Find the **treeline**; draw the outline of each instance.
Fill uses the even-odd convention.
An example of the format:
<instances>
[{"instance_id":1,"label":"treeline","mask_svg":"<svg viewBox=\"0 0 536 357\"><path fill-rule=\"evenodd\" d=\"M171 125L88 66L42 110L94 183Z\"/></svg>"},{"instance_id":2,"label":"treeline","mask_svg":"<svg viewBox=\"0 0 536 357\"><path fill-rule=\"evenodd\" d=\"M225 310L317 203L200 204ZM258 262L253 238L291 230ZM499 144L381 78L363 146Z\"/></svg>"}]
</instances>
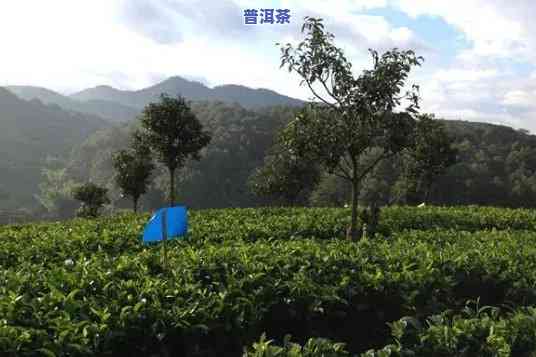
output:
<instances>
[{"instance_id":1,"label":"treeline","mask_svg":"<svg viewBox=\"0 0 536 357\"><path fill-rule=\"evenodd\" d=\"M177 174L177 200L191 208L250 207L264 205L289 204L277 197L260 197L253 194L249 182L256 169L262 166L266 155L272 147L276 133L296 115L298 109L289 107L273 107L252 111L231 104L208 102L192 103L192 109L202 124L212 134L212 141L202 152L202 160L187 163L186 167ZM437 178L430 191L427 202L431 204L449 205L476 204L515 207L536 207L536 137L508 127L481 123L440 120L453 141L452 146L458 151L457 162L446 170L445 174ZM113 179L115 173L112 162L113 153L127 146L130 135L138 125L136 121L123 125L98 131L73 151L67 162L49 161L48 168L44 170L40 196L41 208L32 214L41 217L69 218L74 214L78 204L69 193L76 184L89 180L107 188L112 203L106 207L110 211L131 207L130 201L121 194ZM401 155L383 162L362 182L360 203L367 204L377 201L381 204L419 204L424 193L412 192L408 179L403 174L405 163ZM323 171L318 185L313 189L304 191L296 200L295 205L342 206L349 203L351 189L347 182ZM164 168L157 166L154 182L140 201L140 210L153 210L165 204L168 181Z\"/></svg>"},{"instance_id":2,"label":"treeline","mask_svg":"<svg viewBox=\"0 0 536 357\"><path fill-rule=\"evenodd\" d=\"M176 200L193 208L204 208L243 207L269 204L270 200L257 197L248 189L247 182L252 172L262 164L265 153L272 144L274 133L292 118L297 109L290 107L272 107L254 111L247 110L240 106L218 102L191 102L192 110L203 126L211 135L211 143L201 151L201 161L188 161L186 167L176 173ZM139 121L135 121L96 132L73 151L69 160L62 162L51 160L43 172L43 180L38 198L41 203L41 208L36 214L52 217L65 218L72 217L78 206L70 193L77 184L90 181L107 188L111 203L106 208L110 211L125 208L131 208L132 204L127 197L121 197L121 192L114 181L113 154L128 146L130 137L135 130L139 128ZM153 175L153 181L146 194L141 197L139 204L141 210L152 210L166 204L169 180L165 167L157 165Z\"/></svg>"},{"instance_id":3,"label":"treeline","mask_svg":"<svg viewBox=\"0 0 536 357\"><path fill-rule=\"evenodd\" d=\"M517 131L509 127L490 124L452 120L441 121L452 140L452 146L457 152L457 162L448 168L445 173L437 178L431 188L427 202L436 205L463 205L472 204L511 207L536 207L536 137L522 130ZM411 184L403 174L405 164L399 156L381 163L375 175L365 179L360 197L360 201L369 203L379 199L384 204L392 203L405 204L419 204L424 194L412 192ZM348 201L350 188L335 177L326 175L318 187L309 198L310 203L320 205L342 205Z\"/></svg>"}]
</instances>

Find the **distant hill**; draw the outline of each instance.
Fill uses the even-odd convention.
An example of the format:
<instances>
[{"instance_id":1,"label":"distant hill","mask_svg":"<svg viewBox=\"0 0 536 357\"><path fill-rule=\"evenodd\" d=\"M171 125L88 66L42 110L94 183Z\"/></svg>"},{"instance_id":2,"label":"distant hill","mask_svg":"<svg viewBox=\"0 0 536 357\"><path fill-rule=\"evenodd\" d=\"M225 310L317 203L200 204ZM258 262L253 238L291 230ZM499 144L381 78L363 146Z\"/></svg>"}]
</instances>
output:
<instances>
[{"instance_id":1,"label":"distant hill","mask_svg":"<svg viewBox=\"0 0 536 357\"><path fill-rule=\"evenodd\" d=\"M124 122L134 119L148 103L156 101L162 92L174 96L180 94L193 101L215 101L229 103L236 103L247 109L256 109L273 106L300 106L305 103L300 100L279 94L274 91L266 89L255 89L238 85L226 85L218 86L212 89L199 82L192 81L176 76L149 87L135 91L124 91L108 86L99 86L83 90L77 93L67 96L45 88L29 86L9 86L5 87L20 98L25 100L38 99L46 104L55 104L66 110L96 115L112 122Z\"/></svg>"},{"instance_id":2,"label":"distant hill","mask_svg":"<svg viewBox=\"0 0 536 357\"><path fill-rule=\"evenodd\" d=\"M200 162L189 164L186 170L181 171L181 181L177 199L189 207L202 208L227 207L250 207L264 202L250 194L246 185L247 180L255 168L261 165L265 154L277 129L283 126L294 117L296 108L284 107L273 107L250 111L239 106L213 102L209 103L197 102L192 107L193 111L214 137ZM437 183L431 197L432 203L448 205L472 203L518 207L536 207L536 136L505 126L456 120L440 120L454 139L454 144L460 154L460 162L449 169ZM77 181L90 177L92 181L105 185L118 196L113 181L113 170L110 160L110 153L121 148L127 141L130 127L124 126L120 128L108 128L93 134L90 138L74 151L68 164L68 173ZM397 182L400 165L398 157L385 167L383 180L372 180L363 184L363 198L372 197L372 192L381 192L378 197L391 198L390 190ZM334 198L341 196L341 202L346 202L349 195L344 184L335 182L333 186L329 182L319 188L326 190L324 205L334 205ZM154 209L165 203L154 199L158 195L149 195L143 198L142 207ZM155 176L158 187L163 191L167 178L167 172L159 172ZM118 202L128 207L131 202Z\"/></svg>"},{"instance_id":3,"label":"distant hill","mask_svg":"<svg viewBox=\"0 0 536 357\"><path fill-rule=\"evenodd\" d=\"M55 104L67 110L96 115L113 122L124 122L132 119L141 112L138 109L115 102L111 100L96 100L82 101L71 98L45 88L29 86L7 86L6 88L20 98L25 100L38 99L46 104Z\"/></svg>"},{"instance_id":4,"label":"distant hill","mask_svg":"<svg viewBox=\"0 0 536 357\"><path fill-rule=\"evenodd\" d=\"M65 110L56 105L47 105L36 99L29 101L21 99L6 89L0 87L0 170L2 174L0 178L0 191L7 192L7 197L0 197L0 207L19 207L33 203L32 194L36 192L40 178L40 172L47 157L66 158L74 147L79 145L91 134L97 130L109 126L108 122L96 116ZM42 93L54 97L54 93Z\"/></svg>"},{"instance_id":5,"label":"distant hill","mask_svg":"<svg viewBox=\"0 0 536 357\"><path fill-rule=\"evenodd\" d=\"M198 82L188 80L175 76L150 87L135 91L122 91L109 86L99 86L81 91L70 96L73 99L81 101L104 100L112 101L135 108L141 109L150 102L157 100L160 93L166 93L173 96L180 94L193 101L220 101L230 103L235 102L248 109L280 105L299 106L305 103L300 100L279 94L276 92L266 89L253 89L248 87L236 85L226 85L218 86L212 89Z\"/></svg>"}]
</instances>

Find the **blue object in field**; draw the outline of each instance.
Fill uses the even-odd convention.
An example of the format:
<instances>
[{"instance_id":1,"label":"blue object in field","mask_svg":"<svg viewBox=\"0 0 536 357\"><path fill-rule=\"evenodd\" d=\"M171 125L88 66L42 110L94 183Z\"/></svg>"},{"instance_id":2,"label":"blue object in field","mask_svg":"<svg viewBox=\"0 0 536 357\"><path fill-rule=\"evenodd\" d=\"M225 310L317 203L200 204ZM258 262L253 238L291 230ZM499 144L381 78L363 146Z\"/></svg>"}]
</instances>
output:
<instances>
[{"instance_id":1,"label":"blue object in field","mask_svg":"<svg viewBox=\"0 0 536 357\"><path fill-rule=\"evenodd\" d=\"M151 218L145 227L143 235L143 243L149 243L163 241L176 238L180 236L185 236L187 232L187 211L185 206L177 206L175 207L163 208L157 211Z\"/></svg>"}]
</instances>

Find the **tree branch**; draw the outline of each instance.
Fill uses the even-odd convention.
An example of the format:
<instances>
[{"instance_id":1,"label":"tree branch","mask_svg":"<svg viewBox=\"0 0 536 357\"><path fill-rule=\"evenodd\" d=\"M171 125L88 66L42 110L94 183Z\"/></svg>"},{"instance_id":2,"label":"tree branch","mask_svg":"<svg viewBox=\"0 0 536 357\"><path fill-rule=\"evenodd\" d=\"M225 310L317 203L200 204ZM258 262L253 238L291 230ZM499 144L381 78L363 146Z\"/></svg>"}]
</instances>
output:
<instances>
[{"instance_id":1,"label":"tree branch","mask_svg":"<svg viewBox=\"0 0 536 357\"><path fill-rule=\"evenodd\" d=\"M381 160L386 159L395 155L397 154L394 152L386 154L385 153L381 155L368 167L367 167L359 177L359 180L361 180L373 170Z\"/></svg>"},{"instance_id":2,"label":"tree branch","mask_svg":"<svg viewBox=\"0 0 536 357\"><path fill-rule=\"evenodd\" d=\"M350 180L351 182L351 177L349 176L345 176L345 174L341 175L341 174L334 171L334 172L330 173L335 176L336 176L345 180Z\"/></svg>"},{"instance_id":3,"label":"tree branch","mask_svg":"<svg viewBox=\"0 0 536 357\"><path fill-rule=\"evenodd\" d=\"M345 175L346 175L346 178L351 179L352 177L352 176L349 171L348 171L339 163L337 166L338 169Z\"/></svg>"},{"instance_id":4,"label":"tree branch","mask_svg":"<svg viewBox=\"0 0 536 357\"><path fill-rule=\"evenodd\" d=\"M352 167L350 163L348 161L346 155L343 155L342 157L349 170L351 170L351 166Z\"/></svg>"},{"instance_id":5,"label":"tree branch","mask_svg":"<svg viewBox=\"0 0 536 357\"><path fill-rule=\"evenodd\" d=\"M329 89L327 85L325 80L319 79L319 80L327 93L332 98L338 103L341 108L342 108L342 102L337 98L334 95ZM333 84L333 81L332 82Z\"/></svg>"},{"instance_id":6,"label":"tree branch","mask_svg":"<svg viewBox=\"0 0 536 357\"><path fill-rule=\"evenodd\" d=\"M303 79L314 96L320 100L327 105L333 108L333 109L337 109L337 106L327 101L316 92L312 87L311 83L303 73L297 69L294 69Z\"/></svg>"}]
</instances>

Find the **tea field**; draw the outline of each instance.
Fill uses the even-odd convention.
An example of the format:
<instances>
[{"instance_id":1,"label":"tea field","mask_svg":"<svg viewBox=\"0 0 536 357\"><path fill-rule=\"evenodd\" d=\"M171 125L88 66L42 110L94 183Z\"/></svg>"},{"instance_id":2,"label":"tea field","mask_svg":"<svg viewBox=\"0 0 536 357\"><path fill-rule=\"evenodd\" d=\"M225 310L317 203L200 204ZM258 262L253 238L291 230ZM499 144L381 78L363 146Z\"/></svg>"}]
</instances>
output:
<instances>
[{"instance_id":1,"label":"tea field","mask_svg":"<svg viewBox=\"0 0 536 357\"><path fill-rule=\"evenodd\" d=\"M381 224L376 237L354 242L344 240L349 214L346 209L288 208L204 210L190 212L190 231L187 239L169 242L164 266L161 246L144 246L139 238L149 216L125 214L99 219L0 227L0 356L294 356L536 356L536 211L467 206L463 207L390 207L382 211Z\"/></svg>"}]
</instances>

